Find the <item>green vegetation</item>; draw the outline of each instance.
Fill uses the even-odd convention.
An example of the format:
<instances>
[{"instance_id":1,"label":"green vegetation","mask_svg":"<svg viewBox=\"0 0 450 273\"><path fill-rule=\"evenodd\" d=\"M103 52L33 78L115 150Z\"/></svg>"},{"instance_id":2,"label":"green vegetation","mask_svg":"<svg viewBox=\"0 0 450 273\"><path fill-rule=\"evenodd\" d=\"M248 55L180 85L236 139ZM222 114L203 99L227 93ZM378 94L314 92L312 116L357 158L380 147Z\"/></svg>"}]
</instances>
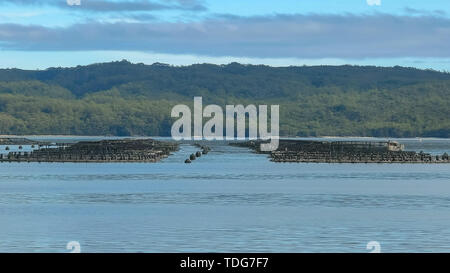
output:
<instances>
[{"instance_id":1,"label":"green vegetation","mask_svg":"<svg viewBox=\"0 0 450 273\"><path fill-rule=\"evenodd\" d=\"M52 68L42 71L29 71L14 69L0 69L0 134L64 134L87 135L169 135L172 122L170 115L171 108L178 103L191 104L194 96L203 96L204 104L280 104L280 128L282 136L377 136L410 137L421 136L450 137L450 74L429 70L399 67L388 68L380 67L338 66L289 67L277 68L266 66L243 65L235 63L220 66L207 64L177 67L162 64L144 65L123 61L70 68Z\"/></svg>"}]
</instances>

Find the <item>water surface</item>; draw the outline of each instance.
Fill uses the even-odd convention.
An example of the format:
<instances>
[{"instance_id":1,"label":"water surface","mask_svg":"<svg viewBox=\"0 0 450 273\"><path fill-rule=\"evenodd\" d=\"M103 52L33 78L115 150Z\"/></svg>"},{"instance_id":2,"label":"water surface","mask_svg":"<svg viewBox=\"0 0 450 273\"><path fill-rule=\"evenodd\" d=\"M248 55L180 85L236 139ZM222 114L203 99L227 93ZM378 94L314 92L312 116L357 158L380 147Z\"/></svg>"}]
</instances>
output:
<instances>
[{"instance_id":1,"label":"water surface","mask_svg":"<svg viewBox=\"0 0 450 273\"><path fill-rule=\"evenodd\" d=\"M0 163L0 252L68 252L65 247L68 241L79 241L83 252L367 252L366 245L369 241L379 241L383 252L450 252L450 164L354 164L272 163L263 155L254 154L245 149L214 143L211 152L189 164L184 164L184 159L199 148L183 144L179 152L159 163ZM450 140L434 139L400 139L407 149L438 154L450 151ZM69 138L51 140L66 142Z\"/></svg>"}]
</instances>

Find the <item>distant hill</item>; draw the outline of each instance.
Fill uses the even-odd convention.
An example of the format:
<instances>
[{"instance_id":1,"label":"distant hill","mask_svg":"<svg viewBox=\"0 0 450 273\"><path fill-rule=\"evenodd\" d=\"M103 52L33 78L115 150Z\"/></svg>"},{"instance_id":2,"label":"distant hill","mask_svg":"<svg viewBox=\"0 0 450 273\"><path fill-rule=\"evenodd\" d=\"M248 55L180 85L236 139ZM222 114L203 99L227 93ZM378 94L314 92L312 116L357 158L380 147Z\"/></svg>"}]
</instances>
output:
<instances>
[{"instance_id":1,"label":"distant hill","mask_svg":"<svg viewBox=\"0 0 450 273\"><path fill-rule=\"evenodd\" d=\"M172 122L170 111L173 106L180 103L191 104L194 96L203 96L204 104L280 104L280 130L283 136L318 136L322 135L414 137L419 136L450 137L450 73L401 67L339 66L273 67L261 65L244 65L236 63L225 65L202 64L177 67L159 63L151 65L137 64L121 61L68 68L51 68L40 71L0 69L0 134L72 134L95 135L169 135Z\"/></svg>"}]
</instances>

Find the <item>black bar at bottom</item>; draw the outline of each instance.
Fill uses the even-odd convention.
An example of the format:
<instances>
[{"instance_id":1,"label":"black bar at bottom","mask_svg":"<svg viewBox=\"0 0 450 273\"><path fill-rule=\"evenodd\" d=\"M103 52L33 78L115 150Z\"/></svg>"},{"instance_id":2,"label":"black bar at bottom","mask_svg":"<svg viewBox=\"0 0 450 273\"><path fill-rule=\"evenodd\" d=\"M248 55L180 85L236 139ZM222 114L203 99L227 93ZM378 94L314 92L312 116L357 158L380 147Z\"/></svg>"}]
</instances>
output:
<instances>
[{"instance_id":1,"label":"black bar at bottom","mask_svg":"<svg viewBox=\"0 0 450 273\"><path fill-rule=\"evenodd\" d=\"M315 271L323 269L356 269L365 270L365 268L385 270L387 264L391 265L395 263L404 267L414 267L423 265L423 257L432 260L434 264L440 261L447 262L449 254L344 254L299 254L227 253L194 253L160 254L83 254L0 254L0 260L3 266L9 263L14 263L14 267L19 270L22 265L32 264L35 269L42 267L49 268L56 261L60 264L64 264L72 269L76 269L86 271L86 269L92 270L97 268L103 271L108 268L117 269L126 266L139 266L143 272L235 272L309 272L312 268Z\"/></svg>"}]
</instances>

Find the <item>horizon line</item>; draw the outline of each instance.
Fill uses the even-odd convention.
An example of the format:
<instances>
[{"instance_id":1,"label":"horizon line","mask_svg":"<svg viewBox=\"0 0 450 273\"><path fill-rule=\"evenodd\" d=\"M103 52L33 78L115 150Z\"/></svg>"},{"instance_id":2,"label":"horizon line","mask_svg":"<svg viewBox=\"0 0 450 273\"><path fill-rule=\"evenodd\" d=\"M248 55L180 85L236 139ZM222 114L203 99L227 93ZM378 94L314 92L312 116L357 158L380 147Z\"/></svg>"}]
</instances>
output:
<instances>
[{"instance_id":1,"label":"horizon line","mask_svg":"<svg viewBox=\"0 0 450 273\"><path fill-rule=\"evenodd\" d=\"M174 68L180 68L201 65L222 66L220 67L236 64L243 66L256 66L275 68L290 68L313 67L362 67L385 68L400 68L413 69L423 71L428 71L442 73L446 74L450 74L450 71L443 69L442 70L433 68L421 68L412 66L398 65L387 65L365 64L353 64L349 63L345 64L318 64L288 65L273 65L261 63L260 64L239 62L233 61L226 63L220 63L202 62L187 64L179 64L160 62L147 63L139 62L135 62L125 59L120 60L100 62L94 62L87 64L82 64L67 66L50 66L45 68L39 69L41 68L29 69L16 67L12 67L0 68L0 70L11 70L34 71L45 71L53 69L71 69L79 67L85 67L99 65L118 63L126 63L134 65L153 66L162 66Z\"/></svg>"}]
</instances>

